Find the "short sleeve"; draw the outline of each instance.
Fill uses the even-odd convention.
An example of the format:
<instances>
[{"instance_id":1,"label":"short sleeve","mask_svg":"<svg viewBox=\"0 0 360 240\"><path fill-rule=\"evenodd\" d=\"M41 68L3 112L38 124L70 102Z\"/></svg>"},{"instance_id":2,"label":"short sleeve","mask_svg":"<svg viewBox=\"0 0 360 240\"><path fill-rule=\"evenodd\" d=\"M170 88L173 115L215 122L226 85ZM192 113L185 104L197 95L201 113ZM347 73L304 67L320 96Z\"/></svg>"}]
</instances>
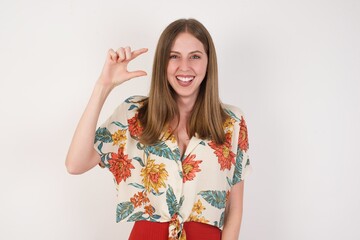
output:
<instances>
[{"instance_id":1,"label":"short sleeve","mask_svg":"<svg viewBox=\"0 0 360 240\"><path fill-rule=\"evenodd\" d=\"M235 167L232 184L233 185L245 179L252 171L252 166L250 165L250 161L248 153L249 148L248 133L247 126L244 118L241 114L239 126L239 131L236 158Z\"/></svg>"},{"instance_id":2,"label":"short sleeve","mask_svg":"<svg viewBox=\"0 0 360 240\"><path fill-rule=\"evenodd\" d=\"M102 168L106 167L109 168L108 160L110 159L112 154L117 154L119 150L119 146L123 145L127 137L127 119L128 103L124 102L118 106L110 117L102 124L98 128L95 133L94 146L95 149L99 154L101 158L101 162L99 164Z\"/></svg>"}]
</instances>

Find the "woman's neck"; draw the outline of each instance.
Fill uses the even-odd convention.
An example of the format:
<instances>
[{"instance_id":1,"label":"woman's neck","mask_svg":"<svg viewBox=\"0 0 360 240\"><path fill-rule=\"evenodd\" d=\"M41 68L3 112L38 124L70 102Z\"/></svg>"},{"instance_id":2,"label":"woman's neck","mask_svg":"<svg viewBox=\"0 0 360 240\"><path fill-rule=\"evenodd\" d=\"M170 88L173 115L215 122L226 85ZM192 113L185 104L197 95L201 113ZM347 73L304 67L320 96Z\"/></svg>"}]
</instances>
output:
<instances>
[{"instance_id":1,"label":"woman's neck","mask_svg":"<svg viewBox=\"0 0 360 240\"><path fill-rule=\"evenodd\" d=\"M179 132L187 132L186 128L189 117L190 119L191 112L196 101L189 98L178 97L176 100L179 112L179 115L170 122L170 125L173 130L175 130L175 134L176 136Z\"/></svg>"},{"instance_id":2,"label":"woman's neck","mask_svg":"<svg viewBox=\"0 0 360 240\"><path fill-rule=\"evenodd\" d=\"M195 99L190 98L178 97L176 100L178 107L180 116L180 120L186 120L188 119L190 115L192 110L195 103Z\"/></svg>"}]
</instances>

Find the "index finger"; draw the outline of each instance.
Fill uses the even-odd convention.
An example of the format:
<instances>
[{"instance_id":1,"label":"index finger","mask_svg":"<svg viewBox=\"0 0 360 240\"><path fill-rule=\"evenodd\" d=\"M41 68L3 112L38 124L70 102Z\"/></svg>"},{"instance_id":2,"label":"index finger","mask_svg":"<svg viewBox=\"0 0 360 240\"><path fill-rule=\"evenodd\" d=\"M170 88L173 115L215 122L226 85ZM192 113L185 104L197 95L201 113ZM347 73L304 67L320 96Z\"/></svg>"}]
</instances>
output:
<instances>
[{"instance_id":1,"label":"index finger","mask_svg":"<svg viewBox=\"0 0 360 240\"><path fill-rule=\"evenodd\" d=\"M134 50L132 53L132 59L133 59L142 54L148 51L148 49L146 48L140 48L142 49Z\"/></svg>"}]
</instances>

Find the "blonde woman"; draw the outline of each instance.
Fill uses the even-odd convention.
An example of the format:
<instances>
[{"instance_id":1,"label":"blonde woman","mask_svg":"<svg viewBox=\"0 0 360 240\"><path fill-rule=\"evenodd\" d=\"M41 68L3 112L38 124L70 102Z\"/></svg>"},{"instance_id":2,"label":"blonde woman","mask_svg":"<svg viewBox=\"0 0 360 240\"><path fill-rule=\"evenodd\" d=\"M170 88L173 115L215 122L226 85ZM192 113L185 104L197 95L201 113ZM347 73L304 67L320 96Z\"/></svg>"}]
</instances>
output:
<instances>
[{"instance_id":1,"label":"blonde woman","mask_svg":"<svg viewBox=\"0 0 360 240\"><path fill-rule=\"evenodd\" d=\"M211 36L205 27L195 19L180 19L167 26L160 37L155 54L149 96L131 96L118 106L105 123L96 128L99 115L106 98L114 88L131 79L147 75L144 71L128 72L127 67L128 63L147 51L147 49L132 50L128 47L109 50L102 72L94 88L92 95L76 129L66 160L66 167L70 174L81 174L98 165L111 171L118 189L116 214L117 222L136 222L128 239L137 240L185 239L190 240L233 240L238 239L242 217L244 178L250 171L250 164L247 152L248 146L247 129L243 114L237 107L221 103L219 98L217 61L215 49Z\"/></svg>"}]
</instances>

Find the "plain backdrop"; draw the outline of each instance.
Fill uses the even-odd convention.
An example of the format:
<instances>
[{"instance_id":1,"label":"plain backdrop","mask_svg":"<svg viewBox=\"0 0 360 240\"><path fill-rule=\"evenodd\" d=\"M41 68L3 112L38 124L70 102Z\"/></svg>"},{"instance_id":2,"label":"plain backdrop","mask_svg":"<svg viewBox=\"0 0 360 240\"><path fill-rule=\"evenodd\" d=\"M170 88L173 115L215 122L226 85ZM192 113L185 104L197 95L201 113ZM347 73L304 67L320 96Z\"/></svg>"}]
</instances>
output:
<instances>
[{"instance_id":1,"label":"plain backdrop","mask_svg":"<svg viewBox=\"0 0 360 240\"><path fill-rule=\"evenodd\" d=\"M240 240L315 240L360 239L360 159L359 155L360 147L360 0L293 0L181 1L159 0L147 1L61 0L6 1L0 0L0 79L1 129L0 142L1 152L0 183L0 239L75 240L126 240L132 227L131 223L115 224L116 192L110 172L97 167L82 175L76 176L67 174L64 161L75 128L102 68L108 49L129 45L134 48L148 47L150 51L131 63L130 70L142 69L151 74L155 46L162 30L173 20L192 17L201 21L212 34L218 55L221 101L240 107L245 113L248 124L252 173L245 182L244 211ZM150 77L143 77L126 83L114 90L104 106L99 122L103 121L123 99L133 94L147 95Z\"/></svg>"}]
</instances>

